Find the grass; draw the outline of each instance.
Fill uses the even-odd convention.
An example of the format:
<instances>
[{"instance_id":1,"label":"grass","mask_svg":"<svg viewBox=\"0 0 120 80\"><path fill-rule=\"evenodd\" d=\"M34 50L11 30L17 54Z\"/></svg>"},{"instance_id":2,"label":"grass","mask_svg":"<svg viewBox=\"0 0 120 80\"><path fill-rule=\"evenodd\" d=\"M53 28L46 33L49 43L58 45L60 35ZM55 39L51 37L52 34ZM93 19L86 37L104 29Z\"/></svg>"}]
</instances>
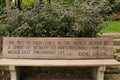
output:
<instances>
[{"instance_id":1,"label":"grass","mask_svg":"<svg viewBox=\"0 0 120 80\"><path fill-rule=\"evenodd\" d=\"M24 8L30 6L34 4L35 0L22 0L22 7Z\"/></svg>"},{"instance_id":2,"label":"grass","mask_svg":"<svg viewBox=\"0 0 120 80\"><path fill-rule=\"evenodd\" d=\"M105 21L104 25L105 24L107 24L107 28L106 26L105 28L101 30L101 34L102 33L115 32L120 32L120 21Z\"/></svg>"},{"instance_id":3,"label":"grass","mask_svg":"<svg viewBox=\"0 0 120 80\"><path fill-rule=\"evenodd\" d=\"M35 0L22 0L22 1L21 5L23 9L31 6L34 4ZM15 3L13 2L11 2L12 6L15 6Z\"/></svg>"}]
</instances>

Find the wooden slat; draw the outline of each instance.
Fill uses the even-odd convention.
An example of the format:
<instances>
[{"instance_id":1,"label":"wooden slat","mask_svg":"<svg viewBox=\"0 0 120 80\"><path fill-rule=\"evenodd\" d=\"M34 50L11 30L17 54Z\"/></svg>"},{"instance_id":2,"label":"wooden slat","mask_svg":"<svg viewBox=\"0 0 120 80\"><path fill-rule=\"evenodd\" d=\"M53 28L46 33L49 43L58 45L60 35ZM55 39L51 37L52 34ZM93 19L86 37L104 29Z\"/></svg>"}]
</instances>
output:
<instances>
[{"instance_id":1,"label":"wooden slat","mask_svg":"<svg viewBox=\"0 0 120 80\"><path fill-rule=\"evenodd\" d=\"M117 61L113 59L109 59L95 60L38 60L24 59L1 59L0 62L0 66L33 66L48 67L77 67L92 66L106 66L115 65L119 65L120 67L120 62L117 62Z\"/></svg>"}]
</instances>

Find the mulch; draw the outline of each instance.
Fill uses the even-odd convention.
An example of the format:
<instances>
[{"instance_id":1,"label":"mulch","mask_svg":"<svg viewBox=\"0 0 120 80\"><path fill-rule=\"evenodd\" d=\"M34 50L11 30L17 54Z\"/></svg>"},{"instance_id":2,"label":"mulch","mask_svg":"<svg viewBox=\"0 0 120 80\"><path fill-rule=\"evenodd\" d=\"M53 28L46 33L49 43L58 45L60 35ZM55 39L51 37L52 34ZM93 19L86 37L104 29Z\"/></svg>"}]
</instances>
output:
<instances>
[{"instance_id":1,"label":"mulch","mask_svg":"<svg viewBox=\"0 0 120 80\"><path fill-rule=\"evenodd\" d=\"M36 70L32 70L28 68L25 68L23 71L22 76L20 80L92 80L91 78L90 69L82 68L83 69L77 68L61 68L63 69L59 68L39 68L39 71L38 69ZM10 72L6 70L0 70L0 80L10 80Z\"/></svg>"},{"instance_id":2,"label":"mulch","mask_svg":"<svg viewBox=\"0 0 120 80\"><path fill-rule=\"evenodd\" d=\"M24 70L22 79L20 80L92 80L92 77L89 70L85 68L84 69L72 68L61 68L63 69L59 68L49 68L45 69L47 68L41 68L43 69L35 70L31 70L27 69L29 70L26 69Z\"/></svg>"},{"instance_id":3,"label":"mulch","mask_svg":"<svg viewBox=\"0 0 120 80\"><path fill-rule=\"evenodd\" d=\"M83 69L73 68L61 68L63 69L59 68L40 68L36 70L32 70L28 68L25 68L23 72L22 76L20 80L93 80L92 78L90 69L82 68ZM105 80L120 80L120 73L114 73L116 74L110 73L108 74L107 72L105 75ZM6 70L0 70L0 80L10 80L10 72Z\"/></svg>"},{"instance_id":4,"label":"mulch","mask_svg":"<svg viewBox=\"0 0 120 80\"><path fill-rule=\"evenodd\" d=\"M0 70L0 80L10 80L10 75L9 71L6 71Z\"/></svg>"}]
</instances>

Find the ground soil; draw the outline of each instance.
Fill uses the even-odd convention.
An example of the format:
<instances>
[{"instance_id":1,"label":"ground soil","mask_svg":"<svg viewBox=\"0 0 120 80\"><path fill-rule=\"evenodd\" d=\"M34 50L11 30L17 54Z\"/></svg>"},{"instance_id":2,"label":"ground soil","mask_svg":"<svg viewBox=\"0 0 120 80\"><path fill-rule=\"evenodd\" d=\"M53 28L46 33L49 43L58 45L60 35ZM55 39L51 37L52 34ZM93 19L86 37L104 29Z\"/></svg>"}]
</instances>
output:
<instances>
[{"instance_id":1,"label":"ground soil","mask_svg":"<svg viewBox=\"0 0 120 80\"><path fill-rule=\"evenodd\" d=\"M64 68L60 69L62 68L41 68L33 70L29 69L30 68L25 68L23 72L22 76L20 80L94 80L92 79L91 70L93 69L90 69L82 68L82 70L78 68L66 68L68 69ZM109 72L110 73L105 73L105 80L120 80L120 72L111 73ZM0 70L0 80L10 80L10 75L9 71L4 71Z\"/></svg>"},{"instance_id":2,"label":"ground soil","mask_svg":"<svg viewBox=\"0 0 120 80\"><path fill-rule=\"evenodd\" d=\"M9 71L4 71L0 70L0 80L10 80L10 75Z\"/></svg>"},{"instance_id":3,"label":"ground soil","mask_svg":"<svg viewBox=\"0 0 120 80\"><path fill-rule=\"evenodd\" d=\"M91 80L92 77L91 76L89 73L91 72L91 70L86 68L46 68L48 69L44 68L39 68L41 69L34 71L36 70L29 70L25 69L23 78L21 79L24 80Z\"/></svg>"},{"instance_id":4,"label":"ground soil","mask_svg":"<svg viewBox=\"0 0 120 80\"><path fill-rule=\"evenodd\" d=\"M61 68L63 69L59 68L41 68L34 70L28 69L30 68L25 68L23 72L22 76L20 80L92 80L92 77L90 73L91 73L91 69L83 68ZM10 80L10 75L8 71L0 71L0 80Z\"/></svg>"}]
</instances>

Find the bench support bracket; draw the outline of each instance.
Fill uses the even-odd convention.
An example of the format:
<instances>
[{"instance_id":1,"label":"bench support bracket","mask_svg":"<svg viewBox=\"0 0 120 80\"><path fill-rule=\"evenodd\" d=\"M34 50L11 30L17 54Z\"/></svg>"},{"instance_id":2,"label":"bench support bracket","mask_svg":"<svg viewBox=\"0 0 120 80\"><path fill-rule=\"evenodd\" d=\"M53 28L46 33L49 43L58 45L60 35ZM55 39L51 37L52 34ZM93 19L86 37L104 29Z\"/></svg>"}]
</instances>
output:
<instances>
[{"instance_id":1,"label":"bench support bracket","mask_svg":"<svg viewBox=\"0 0 120 80\"><path fill-rule=\"evenodd\" d=\"M106 69L106 67L104 66L99 66L101 67L94 68L94 71L93 76L94 80L104 80L104 73Z\"/></svg>"},{"instance_id":2,"label":"bench support bracket","mask_svg":"<svg viewBox=\"0 0 120 80\"><path fill-rule=\"evenodd\" d=\"M9 66L10 73L11 77L11 80L20 80L21 74L23 70L21 67Z\"/></svg>"}]
</instances>

